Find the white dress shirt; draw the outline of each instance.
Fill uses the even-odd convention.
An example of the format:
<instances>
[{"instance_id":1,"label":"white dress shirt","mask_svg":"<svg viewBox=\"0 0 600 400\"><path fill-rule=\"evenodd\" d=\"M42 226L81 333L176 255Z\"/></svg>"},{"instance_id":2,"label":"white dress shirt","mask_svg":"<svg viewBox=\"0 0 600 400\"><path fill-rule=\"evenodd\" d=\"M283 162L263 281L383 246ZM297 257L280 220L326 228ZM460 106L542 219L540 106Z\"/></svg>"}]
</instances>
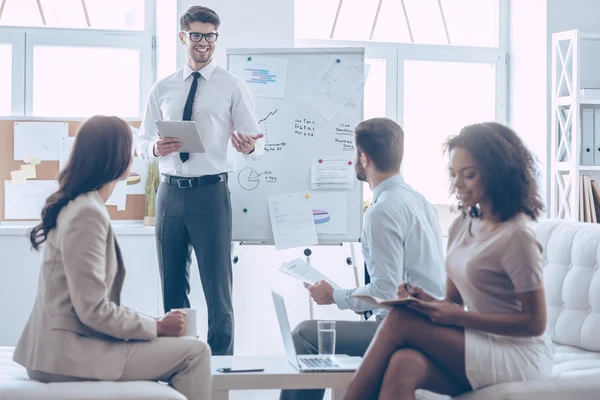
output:
<instances>
[{"instance_id":1,"label":"white dress shirt","mask_svg":"<svg viewBox=\"0 0 600 400\"><path fill-rule=\"evenodd\" d=\"M234 171L236 151L231 142L230 134L234 129L246 134L259 133L252 94L246 82L222 68L213 60L199 71L201 75L193 103L192 120L196 122L206 153L189 153L189 159L183 164L178 153L172 153L159 159L159 170L161 174L186 177L210 175ZM136 147L138 155L145 160L157 158L153 154L154 143L159 139L155 120L182 120L184 108L193 79L193 70L186 64L184 68L156 83L151 90ZM254 152L247 156L256 159L261 155L264 149L263 140L259 139L256 143Z\"/></svg>"},{"instance_id":2,"label":"white dress shirt","mask_svg":"<svg viewBox=\"0 0 600 400\"><path fill-rule=\"evenodd\" d=\"M422 195L405 183L401 175L396 175L380 183L373 189L373 203L365 213L363 233L361 240L363 254L371 280L369 284L353 289L334 289L334 301L340 309L351 309L355 311L367 311L373 309L373 304L350 297L355 294L364 294L386 300L397 299L397 288L403 281L403 271L409 272L412 285L418 286L433 297L442 298L445 293L445 275L441 231L437 211ZM375 309L374 313L379 320L388 312L385 308Z\"/></svg>"}]
</instances>

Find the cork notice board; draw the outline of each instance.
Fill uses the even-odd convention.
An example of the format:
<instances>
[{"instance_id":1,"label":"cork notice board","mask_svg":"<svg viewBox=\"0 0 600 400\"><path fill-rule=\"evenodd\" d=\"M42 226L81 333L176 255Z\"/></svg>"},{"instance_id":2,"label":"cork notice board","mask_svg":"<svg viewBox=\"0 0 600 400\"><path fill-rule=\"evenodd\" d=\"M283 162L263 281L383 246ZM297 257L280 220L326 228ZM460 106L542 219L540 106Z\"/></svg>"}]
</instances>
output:
<instances>
[{"instance_id":1,"label":"cork notice board","mask_svg":"<svg viewBox=\"0 0 600 400\"><path fill-rule=\"evenodd\" d=\"M4 204L5 196L5 180L11 180L11 171L18 170L25 164L23 161L14 161L14 123L41 121L38 119L32 120L22 119L17 120L0 120L0 221L20 221L13 219L5 219L5 208ZM106 206L112 220L143 220L145 213L145 196L141 194L127 195L126 209L122 211L118 211L116 206ZM59 161L42 161L36 168L36 178L31 180L58 180L59 172ZM68 123L68 136L76 136L78 130L80 125L83 121L79 120L59 121ZM138 128L141 123L138 121L127 121L132 126Z\"/></svg>"}]
</instances>

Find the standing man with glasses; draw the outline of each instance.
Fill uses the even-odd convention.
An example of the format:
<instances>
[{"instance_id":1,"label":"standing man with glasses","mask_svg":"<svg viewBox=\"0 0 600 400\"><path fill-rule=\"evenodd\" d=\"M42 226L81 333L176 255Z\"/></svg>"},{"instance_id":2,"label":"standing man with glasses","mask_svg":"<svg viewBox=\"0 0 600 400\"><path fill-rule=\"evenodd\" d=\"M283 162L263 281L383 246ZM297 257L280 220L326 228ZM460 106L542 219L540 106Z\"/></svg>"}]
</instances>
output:
<instances>
[{"instance_id":1,"label":"standing man with glasses","mask_svg":"<svg viewBox=\"0 0 600 400\"><path fill-rule=\"evenodd\" d=\"M255 114L252 95L245 82L219 66L212 58L218 36L219 17L212 9L194 5L181 16L179 40L186 49L186 65L180 70L155 84L151 91L137 144L137 153L142 159L149 160L158 158L161 181L157 194L156 207L156 241L165 312L175 308L189 308L189 267L191 263L191 250L195 252L208 310L208 342L214 355L233 355L234 321L232 301L232 268L231 261L232 219L227 174L235 168L235 153L229 143L246 157L257 158L264 151ZM177 139L163 136L156 128L156 120L192 120L197 124L206 152L195 154L178 152L182 145Z\"/></svg>"}]
</instances>

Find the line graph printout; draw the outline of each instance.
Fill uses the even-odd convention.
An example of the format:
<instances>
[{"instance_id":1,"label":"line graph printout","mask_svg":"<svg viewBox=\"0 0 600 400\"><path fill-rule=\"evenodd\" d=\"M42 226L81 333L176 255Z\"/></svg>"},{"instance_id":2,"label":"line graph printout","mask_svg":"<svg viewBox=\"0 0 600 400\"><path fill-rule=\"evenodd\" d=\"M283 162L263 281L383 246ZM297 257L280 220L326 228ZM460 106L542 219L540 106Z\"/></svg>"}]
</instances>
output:
<instances>
[{"instance_id":1,"label":"line graph printout","mask_svg":"<svg viewBox=\"0 0 600 400\"><path fill-rule=\"evenodd\" d=\"M287 58L255 57L247 57L246 59L240 58L233 59L229 69L231 73L246 81L254 96L262 97L285 98L285 92L288 63Z\"/></svg>"},{"instance_id":2,"label":"line graph printout","mask_svg":"<svg viewBox=\"0 0 600 400\"><path fill-rule=\"evenodd\" d=\"M329 61L322 70L308 87L298 98L329 122L341 111L348 102L357 92L366 79L366 70L365 63L358 61L332 56ZM352 110L352 103L348 107ZM352 100L356 103L356 98Z\"/></svg>"}]
</instances>

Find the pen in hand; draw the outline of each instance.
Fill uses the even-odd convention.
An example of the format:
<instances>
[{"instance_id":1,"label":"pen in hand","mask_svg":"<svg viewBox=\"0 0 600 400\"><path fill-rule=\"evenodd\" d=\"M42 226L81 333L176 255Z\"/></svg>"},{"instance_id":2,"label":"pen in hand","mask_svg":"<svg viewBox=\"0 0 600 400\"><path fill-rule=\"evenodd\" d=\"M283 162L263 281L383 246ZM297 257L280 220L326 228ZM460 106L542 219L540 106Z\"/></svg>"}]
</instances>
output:
<instances>
[{"instance_id":1,"label":"pen in hand","mask_svg":"<svg viewBox=\"0 0 600 400\"><path fill-rule=\"evenodd\" d=\"M411 287L410 280L410 276L408 272L404 272L404 275L405 287L408 293L410 291Z\"/></svg>"}]
</instances>

